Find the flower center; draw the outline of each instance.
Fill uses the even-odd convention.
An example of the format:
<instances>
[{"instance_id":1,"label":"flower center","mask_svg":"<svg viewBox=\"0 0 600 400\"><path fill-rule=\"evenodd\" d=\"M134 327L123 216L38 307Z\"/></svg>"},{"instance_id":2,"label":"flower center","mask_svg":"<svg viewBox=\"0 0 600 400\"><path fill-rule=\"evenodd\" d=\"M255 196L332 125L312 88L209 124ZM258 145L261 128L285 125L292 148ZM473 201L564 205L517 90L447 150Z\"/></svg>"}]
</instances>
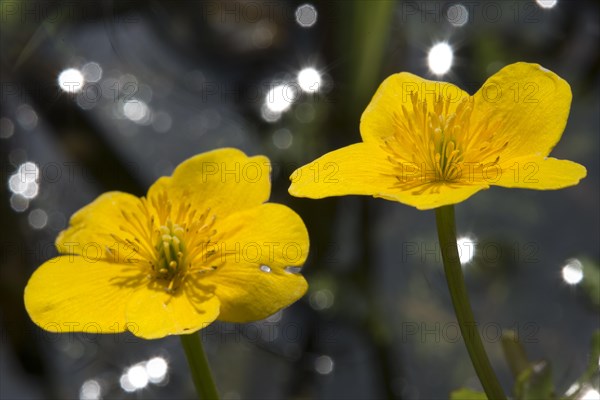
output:
<instances>
[{"instance_id":1,"label":"flower center","mask_svg":"<svg viewBox=\"0 0 600 400\"><path fill-rule=\"evenodd\" d=\"M210 272L216 269L210 262L215 252L211 245L211 238L217 233L213 228L215 216L209 216L210 210L208 209L202 214L197 213L189 204L181 204L174 210L170 202L156 203L155 206L162 207L157 209L159 217L159 226L155 233L155 255L150 262L152 271L151 278L157 282L164 290L173 294L188 277ZM173 214L179 223L174 223L171 219Z\"/></svg>"},{"instance_id":2,"label":"flower center","mask_svg":"<svg viewBox=\"0 0 600 400\"><path fill-rule=\"evenodd\" d=\"M158 241L155 247L158 255L157 263L152 266L157 279L169 280L173 284L176 278L185 274L186 250L184 240L184 236L185 230L179 225L175 224L169 219L165 225L160 226Z\"/></svg>"},{"instance_id":3,"label":"flower center","mask_svg":"<svg viewBox=\"0 0 600 400\"><path fill-rule=\"evenodd\" d=\"M418 92L412 92L411 96L412 110L402 105L402 112L395 115L396 130L392 136L386 140L383 147L390 155L389 159L396 167L397 187L410 188L424 184L443 183L455 183L466 180L473 182L475 173L480 173L485 165L498 163L500 152L509 144L500 142L495 136L496 127L490 125L489 119L483 119L475 125L471 124L472 103L468 97L462 98L454 108L456 98L437 96L431 103L419 98Z\"/></svg>"},{"instance_id":4,"label":"flower center","mask_svg":"<svg viewBox=\"0 0 600 400\"><path fill-rule=\"evenodd\" d=\"M180 201L173 204L164 190L149 199L141 198L136 208L120 211L125 222L119 226L120 232L110 235L123 250L112 256L122 262L134 262L144 268L148 278L157 289L173 293L187 280L218 269L217 248L211 241L217 232L214 228L216 217L208 208L202 213L192 208L191 204Z\"/></svg>"},{"instance_id":5,"label":"flower center","mask_svg":"<svg viewBox=\"0 0 600 400\"><path fill-rule=\"evenodd\" d=\"M440 97L435 103L433 112L429 111L426 118L430 121L427 127L427 133L430 138L430 152L428 160L428 167L434 172L437 179L444 181L453 181L456 177L456 169L458 165L463 159L463 152L461 140L464 136L463 129L468 128L471 109L466 107L466 102L462 102L457 108L456 112L451 114L447 114L449 104L449 100L444 101ZM425 110L427 106L424 101Z\"/></svg>"}]
</instances>

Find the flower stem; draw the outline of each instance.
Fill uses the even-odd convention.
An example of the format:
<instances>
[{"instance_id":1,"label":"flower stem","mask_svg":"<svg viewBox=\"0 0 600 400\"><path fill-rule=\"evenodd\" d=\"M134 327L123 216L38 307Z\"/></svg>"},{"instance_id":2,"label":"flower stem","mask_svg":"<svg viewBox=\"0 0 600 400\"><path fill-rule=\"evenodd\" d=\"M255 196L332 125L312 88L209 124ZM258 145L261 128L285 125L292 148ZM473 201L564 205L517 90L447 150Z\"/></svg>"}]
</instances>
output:
<instances>
[{"instance_id":1,"label":"flower stem","mask_svg":"<svg viewBox=\"0 0 600 400\"><path fill-rule=\"evenodd\" d=\"M436 209L436 218L438 234L446 278L456 315L464 342L466 346L474 368L489 400L503 400L507 398L492 368L479 335L476 328L476 324L470 304L467 292L458 252L455 222L454 205L440 207Z\"/></svg>"},{"instance_id":2,"label":"flower stem","mask_svg":"<svg viewBox=\"0 0 600 400\"><path fill-rule=\"evenodd\" d=\"M203 347L201 339L197 333L182 335L179 336L186 355L195 387L200 399L205 400L218 400L219 396L213 379Z\"/></svg>"}]
</instances>

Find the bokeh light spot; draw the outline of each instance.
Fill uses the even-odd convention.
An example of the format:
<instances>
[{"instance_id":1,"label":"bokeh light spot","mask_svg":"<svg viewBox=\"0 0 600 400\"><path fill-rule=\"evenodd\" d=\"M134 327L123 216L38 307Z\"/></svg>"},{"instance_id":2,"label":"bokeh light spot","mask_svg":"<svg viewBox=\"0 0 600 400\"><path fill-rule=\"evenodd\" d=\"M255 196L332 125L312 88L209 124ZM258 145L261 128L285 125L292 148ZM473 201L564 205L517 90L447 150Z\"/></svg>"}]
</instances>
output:
<instances>
[{"instance_id":1,"label":"bokeh light spot","mask_svg":"<svg viewBox=\"0 0 600 400\"><path fill-rule=\"evenodd\" d=\"M273 144L279 149L287 149L292 146L293 140L293 136L289 129L283 128L275 131L272 136Z\"/></svg>"},{"instance_id":2,"label":"bokeh light spot","mask_svg":"<svg viewBox=\"0 0 600 400\"><path fill-rule=\"evenodd\" d=\"M459 253L459 258L462 265L466 264L470 262L473 258L475 254L475 243L473 239L469 237L461 237L457 239L457 245Z\"/></svg>"},{"instance_id":3,"label":"bokeh light spot","mask_svg":"<svg viewBox=\"0 0 600 400\"><path fill-rule=\"evenodd\" d=\"M160 133L164 133L168 132L171 128L172 124L172 119L169 113L162 111L160 111L152 115L152 126L156 132Z\"/></svg>"},{"instance_id":4,"label":"bokeh light spot","mask_svg":"<svg viewBox=\"0 0 600 400\"><path fill-rule=\"evenodd\" d=\"M147 105L144 101L136 99L124 101L123 108L123 115L133 122L137 123L142 124L148 121L150 117L149 109Z\"/></svg>"},{"instance_id":5,"label":"bokeh light spot","mask_svg":"<svg viewBox=\"0 0 600 400\"><path fill-rule=\"evenodd\" d=\"M562 275L563 279L567 284L572 285L576 285L580 283L584 276L583 270L583 266L579 260L575 259L568 259L566 265L562 269Z\"/></svg>"},{"instance_id":6,"label":"bokeh light spot","mask_svg":"<svg viewBox=\"0 0 600 400\"><path fill-rule=\"evenodd\" d=\"M453 60L453 51L451 47L445 42L441 42L433 46L430 50L428 56L428 64L430 69L434 74L438 75L442 75L448 72L452 66Z\"/></svg>"},{"instance_id":7,"label":"bokeh light spot","mask_svg":"<svg viewBox=\"0 0 600 400\"><path fill-rule=\"evenodd\" d=\"M26 104L22 104L17 108L16 117L17 122L26 130L33 130L37 126L38 122L38 116L34 109L30 105Z\"/></svg>"},{"instance_id":8,"label":"bokeh light spot","mask_svg":"<svg viewBox=\"0 0 600 400\"><path fill-rule=\"evenodd\" d=\"M455 27L462 27L467 23L469 18L469 14L467 9L464 5L460 4L454 4L447 8L446 14L447 20Z\"/></svg>"},{"instance_id":9,"label":"bokeh light spot","mask_svg":"<svg viewBox=\"0 0 600 400\"><path fill-rule=\"evenodd\" d=\"M280 113L289 109L297 97L297 89L295 86L287 84L281 84L283 85L278 85L269 90L265 99L265 104L270 111Z\"/></svg>"},{"instance_id":10,"label":"bokeh light spot","mask_svg":"<svg viewBox=\"0 0 600 400\"><path fill-rule=\"evenodd\" d=\"M8 184L10 191L27 199L33 199L38 195L39 187L38 183L40 171L37 165L32 162L25 162L19 166L16 172L9 177Z\"/></svg>"},{"instance_id":11,"label":"bokeh light spot","mask_svg":"<svg viewBox=\"0 0 600 400\"><path fill-rule=\"evenodd\" d=\"M19 194L12 194L10 198L10 205L12 209L16 212L23 212L27 210L29 206L29 199L28 199L24 197Z\"/></svg>"},{"instance_id":12,"label":"bokeh light spot","mask_svg":"<svg viewBox=\"0 0 600 400\"><path fill-rule=\"evenodd\" d=\"M583 393L583 395L578 399L583 400L600 400L600 391L599 393L596 389L590 388L588 390Z\"/></svg>"},{"instance_id":13,"label":"bokeh light spot","mask_svg":"<svg viewBox=\"0 0 600 400\"><path fill-rule=\"evenodd\" d=\"M94 83L99 81L102 77L103 71L101 67L98 63L94 62L87 62L82 68L81 72L83 76L85 82L90 82Z\"/></svg>"},{"instance_id":14,"label":"bokeh light spot","mask_svg":"<svg viewBox=\"0 0 600 400\"><path fill-rule=\"evenodd\" d=\"M80 70L73 68L68 69L64 70L59 74L58 79L59 86L64 92L71 93L75 93L81 91L85 82L85 78Z\"/></svg>"},{"instance_id":15,"label":"bokeh light spot","mask_svg":"<svg viewBox=\"0 0 600 400\"><path fill-rule=\"evenodd\" d=\"M143 365L134 365L128 369L126 375L128 381L135 390L144 388L148 385L149 379L146 369Z\"/></svg>"},{"instance_id":16,"label":"bokeh light spot","mask_svg":"<svg viewBox=\"0 0 600 400\"><path fill-rule=\"evenodd\" d=\"M298 73L297 80L300 87L304 92L313 93L318 92L321 84L321 75L316 69L312 68L304 68Z\"/></svg>"},{"instance_id":17,"label":"bokeh light spot","mask_svg":"<svg viewBox=\"0 0 600 400\"><path fill-rule=\"evenodd\" d=\"M82 400L97 400L101 399L101 387L98 381L92 379L84 382L80 388L79 399Z\"/></svg>"},{"instance_id":18,"label":"bokeh light spot","mask_svg":"<svg viewBox=\"0 0 600 400\"><path fill-rule=\"evenodd\" d=\"M321 289L314 292L310 295L309 302L312 308L319 311L328 309L334 305L335 297L332 291L328 289Z\"/></svg>"},{"instance_id":19,"label":"bokeh light spot","mask_svg":"<svg viewBox=\"0 0 600 400\"><path fill-rule=\"evenodd\" d=\"M541 8L548 9L555 7L558 1L556 0L536 0L536 2Z\"/></svg>"},{"instance_id":20,"label":"bokeh light spot","mask_svg":"<svg viewBox=\"0 0 600 400\"><path fill-rule=\"evenodd\" d=\"M29 213L28 217L28 221L31 227L35 229L43 229L46 225L48 221L48 216L46 212L44 210L40 209L34 209Z\"/></svg>"},{"instance_id":21,"label":"bokeh light spot","mask_svg":"<svg viewBox=\"0 0 600 400\"><path fill-rule=\"evenodd\" d=\"M327 375L333 372L334 367L334 363L333 359L329 356L325 355L320 355L322 356L317 357L315 361L315 369L319 374L323 375Z\"/></svg>"},{"instance_id":22,"label":"bokeh light spot","mask_svg":"<svg viewBox=\"0 0 600 400\"><path fill-rule=\"evenodd\" d=\"M299 6L296 10L295 14L297 23L301 26L305 28L311 27L316 23L318 14L316 9L313 5L309 4L304 4Z\"/></svg>"},{"instance_id":23,"label":"bokeh light spot","mask_svg":"<svg viewBox=\"0 0 600 400\"><path fill-rule=\"evenodd\" d=\"M14 124L9 118L3 117L1 118L0 119L0 138L3 139L7 139L13 136L14 130Z\"/></svg>"},{"instance_id":24,"label":"bokeh light spot","mask_svg":"<svg viewBox=\"0 0 600 400\"><path fill-rule=\"evenodd\" d=\"M163 382L166 377L168 369L168 365L165 359L161 357L154 357L147 362L145 367L148 379L151 383L159 383Z\"/></svg>"}]
</instances>

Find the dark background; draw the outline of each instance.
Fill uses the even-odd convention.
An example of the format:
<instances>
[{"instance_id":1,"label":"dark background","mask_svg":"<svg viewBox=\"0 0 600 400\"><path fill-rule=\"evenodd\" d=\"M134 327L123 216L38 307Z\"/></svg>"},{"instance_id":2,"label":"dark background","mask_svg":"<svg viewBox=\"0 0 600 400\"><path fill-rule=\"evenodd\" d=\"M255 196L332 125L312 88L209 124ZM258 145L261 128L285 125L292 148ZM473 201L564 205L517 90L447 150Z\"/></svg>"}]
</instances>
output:
<instances>
[{"instance_id":1,"label":"dark background","mask_svg":"<svg viewBox=\"0 0 600 400\"><path fill-rule=\"evenodd\" d=\"M0 161L2 165L0 251L0 398L94 398L153 399L193 397L193 388L177 338L145 342L130 335L48 334L33 325L23 308L23 288L35 268L56 254L52 242L74 212L106 190L120 190L142 196L152 182L191 155L224 146L239 147L249 155L266 154L274 164L272 201L288 204L302 216L311 235L311 254L304 271L311 288L302 300L268 320L246 325L215 324L201 332L224 399L271 398L447 398L449 392L460 387L480 388L456 326L438 252L433 212L375 199L352 196L315 201L288 196L289 173L325 152L359 141L359 117L380 82L391 73L407 71L435 80L427 65L427 51L438 41L447 41L454 50L454 65L443 78L472 92L504 65L519 61L537 62L569 81L574 101L564 136L551 155L584 164L589 174L577 187L546 192L492 188L457 205L458 231L476 244L474 258L464 267L474 310L492 362L507 393L514 383L500 344L501 329L515 329L531 360L551 361L557 393L565 393L587 366L592 332L600 327L598 138L599 128L600 14L598 2L562 0L547 10L534 1L322 1L311 3L318 16L313 26L309 7L297 18L298 1L0 1L1 64ZM281 115L265 112L265 96L276 84L294 82L300 69L315 67L323 78L317 93L304 93ZM161 356L170 366L163 380L131 393L120 383L130 367ZM87 81L80 92L70 94L59 87L58 76L69 67L83 71ZM19 169L40 171L27 188L11 186L10 179ZM572 286L562 278L565 265L582 269L583 279ZM598 391L598 374L589 384Z\"/></svg>"}]
</instances>

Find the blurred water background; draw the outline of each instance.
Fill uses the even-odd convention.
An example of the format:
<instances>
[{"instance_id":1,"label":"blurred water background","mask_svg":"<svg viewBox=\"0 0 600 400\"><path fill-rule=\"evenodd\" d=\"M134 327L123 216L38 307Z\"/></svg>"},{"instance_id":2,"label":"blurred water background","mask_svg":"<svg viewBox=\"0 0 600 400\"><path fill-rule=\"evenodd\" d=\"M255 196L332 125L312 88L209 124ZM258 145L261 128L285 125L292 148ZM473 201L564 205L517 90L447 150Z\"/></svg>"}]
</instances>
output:
<instances>
[{"instance_id":1,"label":"blurred water background","mask_svg":"<svg viewBox=\"0 0 600 400\"><path fill-rule=\"evenodd\" d=\"M178 163L194 154L224 146L238 147L249 154L266 154L274 164L272 201L288 204L302 216L311 234L311 255L304 269L311 288L303 300L264 321L243 325L217 323L201 332L223 399L293 398L354 399L381 398L414 399L446 398L457 387L480 388L456 326L437 247L434 214L383 200L352 196L315 201L288 196L288 177L295 168L328 151L360 140L358 125L361 114L381 80L400 70L455 83L472 93L502 66L519 61L537 62L568 80L574 93L567 129L552 155L586 165L589 176L574 188L545 192L491 188L456 206L461 250L474 311L490 357L506 392L514 382L501 348L500 335L503 328L516 330L531 360L551 361L556 392L566 393L588 364L591 334L600 327L599 200L600 4L595 1L542 0L472 1L171 1L0 1L0 5L1 61L0 160L2 166L0 251L0 398L5 399L192 399L194 391L177 337L145 342L130 335L49 334L34 326L25 312L21 293L34 268L55 255L53 241L73 213L104 191L119 190L141 195L158 176L169 174ZM600 391L597 373L589 389ZM434 44L448 44L431 53Z\"/></svg>"}]
</instances>

